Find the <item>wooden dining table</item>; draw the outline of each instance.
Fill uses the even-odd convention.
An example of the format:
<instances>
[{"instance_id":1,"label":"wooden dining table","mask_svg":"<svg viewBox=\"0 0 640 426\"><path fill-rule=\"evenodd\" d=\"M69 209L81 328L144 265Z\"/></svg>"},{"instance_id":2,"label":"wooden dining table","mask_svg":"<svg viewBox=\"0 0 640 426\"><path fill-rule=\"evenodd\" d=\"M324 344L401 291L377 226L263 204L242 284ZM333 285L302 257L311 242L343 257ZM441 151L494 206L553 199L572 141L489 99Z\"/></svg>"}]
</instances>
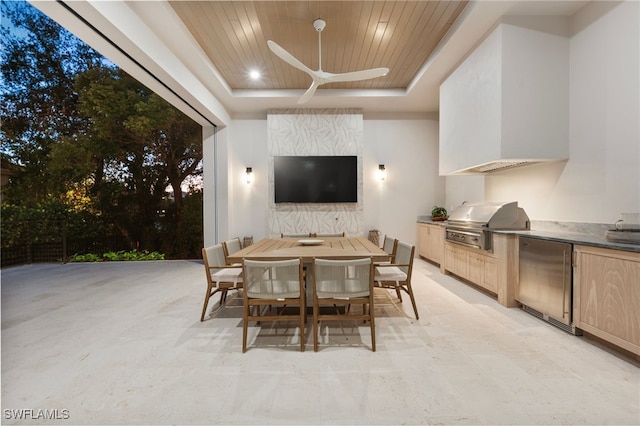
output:
<instances>
[{"instance_id":1,"label":"wooden dining table","mask_svg":"<svg viewBox=\"0 0 640 426\"><path fill-rule=\"evenodd\" d=\"M228 256L228 262L241 263L243 259L266 260L280 260L294 258L301 258L303 263L308 264L312 263L313 258L338 259L342 260L363 257L371 257L373 262L384 262L390 259L390 255L365 237L329 237L307 238L266 238Z\"/></svg>"}]
</instances>

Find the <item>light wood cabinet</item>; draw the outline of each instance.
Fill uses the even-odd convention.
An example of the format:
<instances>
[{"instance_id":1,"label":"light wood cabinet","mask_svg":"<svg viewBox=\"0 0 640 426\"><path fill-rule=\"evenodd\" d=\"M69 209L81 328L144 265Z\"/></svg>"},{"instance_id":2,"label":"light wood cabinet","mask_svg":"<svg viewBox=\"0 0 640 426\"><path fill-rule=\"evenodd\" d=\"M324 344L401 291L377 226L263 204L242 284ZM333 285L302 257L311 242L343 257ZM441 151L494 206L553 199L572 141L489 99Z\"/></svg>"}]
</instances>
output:
<instances>
[{"instance_id":1,"label":"light wood cabinet","mask_svg":"<svg viewBox=\"0 0 640 426\"><path fill-rule=\"evenodd\" d=\"M469 258L468 253L466 250L449 243L445 244L445 258L444 262L445 266L445 270L450 272L463 278L468 279L468 275L469 266L468 268Z\"/></svg>"},{"instance_id":2,"label":"light wood cabinet","mask_svg":"<svg viewBox=\"0 0 640 426\"><path fill-rule=\"evenodd\" d=\"M469 253L468 258L468 279L472 282L480 284L484 282L484 256L479 255L476 253Z\"/></svg>"},{"instance_id":3,"label":"light wood cabinet","mask_svg":"<svg viewBox=\"0 0 640 426\"><path fill-rule=\"evenodd\" d=\"M429 242L429 235L430 225L423 223L417 223L418 243L418 248L417 246L418 255L424 258L429 258L428 254L429 254L428 248Z\"/></svg>"},{"instance_id":4,"label":"light wood cabinet","mask_svg":"<svg viewBox=\"0 0 640 426\"><path fill-rule=\"evenodd\" d=\"M497 294L497 261L492 257L475 253L469 253L469 281L473 282L490 291Z\"/></svg>"},{"instance_id":5,"label":"light wood cabinet","mask_svg":"<svg viewBox=\"0 0 640 426\"><path fill-rule=\"evenodd\" d=\"M498 293L498 264L497 259L487 256L484 259L483 287L484 287L495 293Z\"/></svg>"},{"instance_id":6,"label":"light wood cabinet","mask_svg":"<svg viewBox=\"0 0 640 426\"><path fill-rule=\"evenodd\" d=\"M445 231L444 227L436 224L418 223L418 255L438 264L442 263L444 244L444 235Z\"/></svg>"},{"instance_id":7,"label":"light wood cabinet","mask_svg":"<svg viewBox=\"0 0 640 426\"><path fill-rule=\"evenodd\" d=\"M498 261L492 254L478 249L470 248L450 243L445 243L445 253L444 268L445 270L469 281L493 293L498 294Z\"/></svg>"},{"instance_id":8,"label":"light wood cabinet","mask_svg":"<svg viewBox=\"0 0 640 426\"><path fill-rule=\"evenodd\" d=\"M640 253L578 245L574 245L576 256L574 270L574 300L573 313L575 326L585 331L640 356Z\"/></svg>"}]
</instances>

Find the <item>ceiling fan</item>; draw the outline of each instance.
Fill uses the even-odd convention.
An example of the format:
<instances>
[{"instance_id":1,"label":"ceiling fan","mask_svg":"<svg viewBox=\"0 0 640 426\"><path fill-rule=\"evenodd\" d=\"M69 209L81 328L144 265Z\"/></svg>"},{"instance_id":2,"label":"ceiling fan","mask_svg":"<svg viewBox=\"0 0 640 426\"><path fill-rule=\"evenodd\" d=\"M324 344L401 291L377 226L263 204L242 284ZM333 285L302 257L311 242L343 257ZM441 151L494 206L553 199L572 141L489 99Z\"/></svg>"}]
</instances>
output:
<instances>
[{"instance_id":1,"label":"ceiling fan","mask_svg":"<svg viewBox=\"0 0 640 426\"><path fill-rule=\"evenodd\" d=\"M327 23L322 19L315 19L313 25L318 33L319 55L319 69L316 71L310 69L283 48L273 41L269 40L267 42L269 49L283 60L298 69L305 72L311 76L313 80L310 86L297 103L302 104L306 102L312 97L319 86L327 83L357 81L375 78L384 76L389 72L389 68L377 68L337 74L326 72L322 70L321 51L321 34Z\"/></svg>"}]
</instances>

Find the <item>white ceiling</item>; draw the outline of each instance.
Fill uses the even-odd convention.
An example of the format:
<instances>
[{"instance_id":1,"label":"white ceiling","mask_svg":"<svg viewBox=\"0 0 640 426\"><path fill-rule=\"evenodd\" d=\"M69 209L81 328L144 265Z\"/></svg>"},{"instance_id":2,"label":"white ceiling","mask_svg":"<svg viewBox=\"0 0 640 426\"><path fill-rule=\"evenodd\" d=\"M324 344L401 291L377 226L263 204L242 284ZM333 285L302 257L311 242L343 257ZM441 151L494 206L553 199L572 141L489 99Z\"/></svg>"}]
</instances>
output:
<instances>
[{"instance_id":1,"label":"white ceiling","mask_svg":"<svg viewBox=\"0 0 640 426\"><path fill-rule=\"evenodd\" d=\"M131 74L185 111L192 108L190 115L195 119L224 126L231 118L262 116L271 108L298 108L297 101L306 89L299 74L293 87L282 81L255 87L225 80L224 74L229 75L229 66L242 67L236 73L246 73L246 62L235 61L233 50L215 50L206 45L206 34L211 23L205 19L185 22L182 18L193 12L198 4L174 4L165 0L137 1L114 1L72 0L53 1L29 0L37 7L77 35ZM456 21L447 24L450 28L411 78L404 85L390 84L320 88L304 108L362 108L365 114L411 113L422 114L439 111L439 85L465 56L504 15L548 15L571 16L588 1L496 1L482 0L469 2ZM289 40L285 39L288 29L277 30L277 44L297 52L296 41L307 43L293 31ZM299 27L304 19L300 16L287 16L286 9L278 9L278 19L282 27L294 20ZM281 61L273 55L271 71L279 76L265 76L272 79L286 78L286 73L272 71ZM261 37L252 37L255 51L268 52ZM313 12L312 4L328 2L291 2L291 4L307 3L306 8ZM396 26L409 25L401 20L411 16L397 16ZM369 63L376 66L386 66L393 70L394 64ZM309 67L314 68L313 59L304 59ZM324 34L332 31L329 20ZM225 3L232 8L236 2L214 2ZM280 2L268 2L275 8ZM232 27L234 18L226 18ZM317 53L317 43L310 47Z\"/></svg>"}]
</instances>

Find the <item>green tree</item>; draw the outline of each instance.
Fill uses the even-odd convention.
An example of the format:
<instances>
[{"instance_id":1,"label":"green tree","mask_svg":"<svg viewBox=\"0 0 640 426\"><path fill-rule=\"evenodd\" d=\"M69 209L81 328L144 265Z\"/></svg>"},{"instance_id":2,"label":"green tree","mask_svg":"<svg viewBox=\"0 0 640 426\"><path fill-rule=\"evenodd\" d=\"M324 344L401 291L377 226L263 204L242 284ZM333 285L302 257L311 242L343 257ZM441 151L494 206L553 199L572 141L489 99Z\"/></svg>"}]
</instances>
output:
<instances>
[{"instance_id":1,"label":"green tree","mask_svg":"<svg viewBox=\"0 0 640 426\"><path fill-rule=\"evenodd\" d=\"M95 174L95 192L97 199L105 214L111 214L114 221L129 238L148 247L160 229L168 229L163 222L170 217L176 233L176 255L184 255L186 249L182 243L183 207L182 185L188 177L201 173L202 156L201 127L120 69L97 68L88 70L77 76L80 111L91 118L91 131L84 135L81 146L94 145L95 163L99 169ZM169 184L174 190L174 203L170 216L166 215L166 189Z\"/></svg>"},{"instance_id":2,"label":"green tree","mask_svg":"<svg viewBox=\"0 0 640 426\"><path fill-rule=\"evenodd\" d=\"M58 143L72 141L86 129L87 117L80 114L77 108L78 98L75 88L75 75L101 62L101 57L92 49L61 28L47 17L32 7L26 7L23 2L3 2L1 4L3 45L0 69L3 75L1 80L2 124L0 132L3 153L11 156L11 161L21 166L21 172L14 177L5 195L10 198L22 194L30 194L26 201L33 204L64 192L66 184L75 177L56 174L50 166L51 152ZM81 167L83 158L69 158L70 163Z\"/></svg>"},{"instance_id":3,"label":"green tree","mask_svg":"<svg viewBox=\"0 0 640 426\"><path fill-rule=\"evenodd\" d=\"M186 179L202 173L202 148L201 127L174 108L168 106L167 102L154 93L152 93L136 105L136 114L130 116L125 125L133 130L146 140L150 141L150 154L149 158L155 160L155 167L163 171L162 178L166 179L164 186L170 185L173 193L173 203L165 209L164 222L165 235L171 229L175 231L173 248L180 257L186 257L189 252L189 236L186 229L184 217L188 208L194 208L193 203L185 204L183 196L183 186ZM169 254L168 248L164 250Z\"/></svg>"},{"instance_id":4,"label":"green tree","mask_svg":"<svg viewBox=\"0 0 640 426\"><path fill-rule=\"evenodd\" d=\"M184 230L185 208L192 209L194 202L185 207L181 188L187 178L201 173L202 147L200 126L45 16L24 2L2 2L2 34L4 43L0 65L2 105L1 151L8 160L19 167L4 195L5 199L16 205L39 205L54 198L77 210L84 210L98 216L129 241L130 247L154 250L161 245L170 249L172 257L182 257L191 251ZM175 203L168 203L166 189L169 185L173 189Z\"/></svg>"}]
</instances>

